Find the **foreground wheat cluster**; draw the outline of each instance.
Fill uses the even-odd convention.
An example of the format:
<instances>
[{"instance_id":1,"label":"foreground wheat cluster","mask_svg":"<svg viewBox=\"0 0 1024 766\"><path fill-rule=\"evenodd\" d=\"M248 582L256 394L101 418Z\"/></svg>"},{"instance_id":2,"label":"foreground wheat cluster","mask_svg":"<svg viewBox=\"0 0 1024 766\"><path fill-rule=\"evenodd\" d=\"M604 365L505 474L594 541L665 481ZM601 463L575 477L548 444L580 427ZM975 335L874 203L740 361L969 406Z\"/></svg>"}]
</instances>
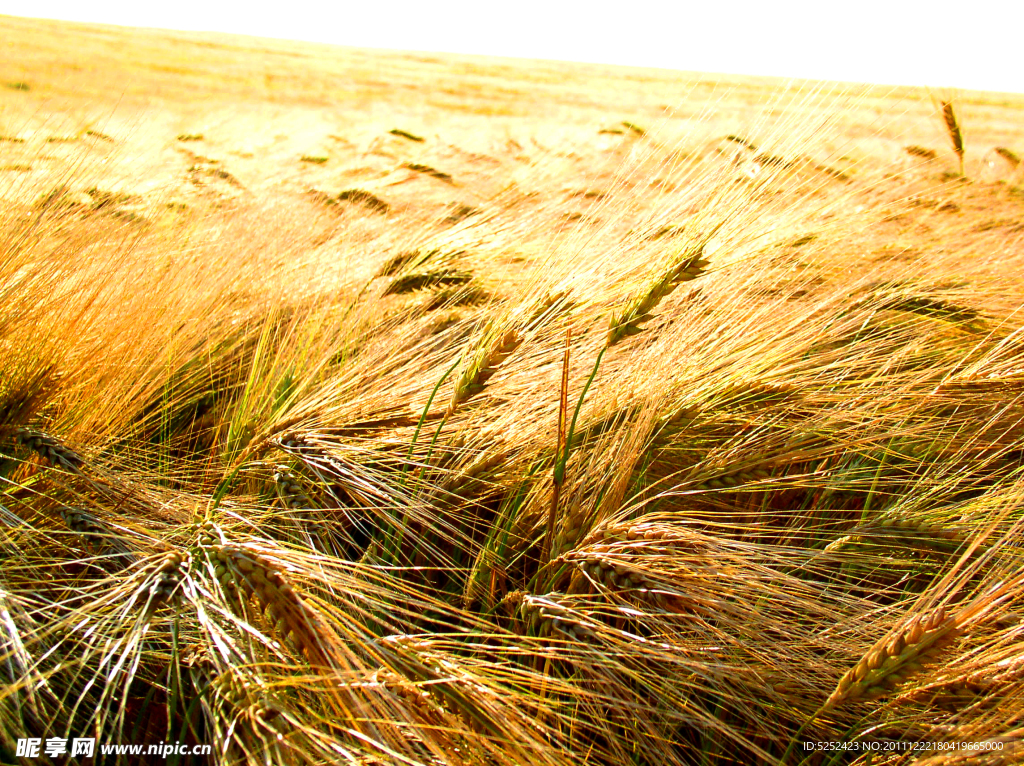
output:
<instances>
[{"instance_id":1,"label":"foreground wheat cluster","mask_svg":"<svg viewBox=\"0 0 1024 766\"><path fill-rule=\"evenodd\" d=\"M428 149L442 141L395 128L355 159L388 163L403 182L275 199L241 194L250 181L208 158L191 159L185 180L208 196L115 217L129 197L103 193L73 171L32 187L0 219L0 747L9 760L18 737L93 736L104 742L211 742L215 764L713 764L801 762L803 741L999 741L991 763L1019 762L1024 721L1024 401L1021 202L1004 186L971 179L970 121L950 157L940 131L953 106L932 116L936 148L860 160L842 142L843 98L807 92L764 109L753 122L694 117L706 134L633 124L593 133L582 172L567 149L500 135L486 161ZM968 762L962 751L875 753L873 763ZM463 201L424 211L395 198L411 183ZM811 762L868 763L868 753L811 754ZM302 173L328 173L336 160L303 159ZM498 185L468 202L448 190Z\"/></svg>"}]
</instances>

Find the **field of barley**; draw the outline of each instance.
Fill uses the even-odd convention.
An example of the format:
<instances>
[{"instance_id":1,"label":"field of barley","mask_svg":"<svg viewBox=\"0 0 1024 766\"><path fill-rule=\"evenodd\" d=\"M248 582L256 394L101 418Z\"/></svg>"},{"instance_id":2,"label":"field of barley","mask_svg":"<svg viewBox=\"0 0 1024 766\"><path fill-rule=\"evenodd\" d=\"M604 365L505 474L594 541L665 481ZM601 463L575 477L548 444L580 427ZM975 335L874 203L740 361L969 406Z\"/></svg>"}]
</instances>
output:
<instances>
[{"instance_id":1,"label":"field of barley","mask_svg":"<svg viewBox=\"0 0 1024 766\"><path fill-rule=\"evenodd\" d=\"M170 764L346 764L353 766L1024 764L1024 95L859 86L448 55L388 53L218 35L163 32L0 17L0 566L0 763L147 763L134 756L19 758L18 740L95 737L98 743L212 745L211 756L168 756Z\"/></svg>"}]
</instances>

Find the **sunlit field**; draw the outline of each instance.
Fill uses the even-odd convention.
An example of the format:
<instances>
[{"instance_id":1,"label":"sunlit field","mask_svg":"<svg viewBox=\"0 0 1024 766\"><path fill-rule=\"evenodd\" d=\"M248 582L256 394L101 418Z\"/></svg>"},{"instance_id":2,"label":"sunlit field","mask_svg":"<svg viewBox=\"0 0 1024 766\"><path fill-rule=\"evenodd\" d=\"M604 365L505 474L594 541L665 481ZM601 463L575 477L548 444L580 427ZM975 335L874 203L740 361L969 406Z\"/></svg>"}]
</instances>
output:
<instances>
[{"instance_id":1,"label":"sunlit field","mask_svg":"<svg viewBox=\"0 0 1024 766\"><path fill-rule=\"evenodd\" d=\"M386 53L235 37L97 27L1 17L0 22L0 693L0 763L63 762L23 756L26 739L95 738L95 754L66 763L150 763L157 757L102 753L100 745L178 745L164 763L561 766L769 764L1024 764L1024 95L884 88L433 54Z\"/></svg>"}]
</instances>

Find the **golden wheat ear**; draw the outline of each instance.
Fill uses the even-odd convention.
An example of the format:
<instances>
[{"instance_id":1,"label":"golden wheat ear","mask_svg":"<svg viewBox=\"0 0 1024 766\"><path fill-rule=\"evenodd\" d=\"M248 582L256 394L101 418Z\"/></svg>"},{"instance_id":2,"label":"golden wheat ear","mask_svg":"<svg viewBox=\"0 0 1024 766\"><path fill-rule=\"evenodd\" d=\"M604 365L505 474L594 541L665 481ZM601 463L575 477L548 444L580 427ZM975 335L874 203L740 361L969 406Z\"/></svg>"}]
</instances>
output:
<instances>
[{"instance_id":1,"label":"golden wheat ear","mask_svg":"<svg viewBox=\"0 0 1024 766\"><path fill-rule=\"evenodd\" d=\"M710 237L706 237L699 244L686 253L621 312L612 318L606 342L609 347L626 338L644 332L643 323L653 318L652 312L663 299L680 285L698 278L704 274L710 262L703 258L704 247Z\"/></svg>"},{"instance_id":2,"label":"golden wheat ear","mask_svg":"<svg viewBox=\"0 0 1024 766\"><path fill-rule=\"evenodd\" d=\"M960 176L964 177L964 151L965 151L963 134L955 110L953 102L950 100L941 102L943 120L945 124L953 146L954 150L958 156L960 168Z\"/></svg>"},{"instance_id":3,"label":"golden wheat ear","mask_svg":"<svg viewBox=\"0 0 1024 766\"><path fill-rule=\"evenodd\" d=\"M450 417L461 404L484 390L488 382L512 353L522 344L524 336L513 328L495 337L489 344L482 347L470 364L458 379L447 412Z\"/></svg>"},{"instance_id":4,"label":"golden wheat ear","mask_svg":"<svg viewBox=\"0 0 1024 766\"><path fill-rule=\"evenodd\" d=\"M14 437L16 442L47 460L52 465L62 467L74 473L80 473L85 462L82 456L66 445L59 439L43 432L27 428L18 428Z\"/></svg>"},{"instance_id":5,"label":"golden wheat ear","mask_svg":"<svg viewBox=\"0 0 1024 766\"><path fill-rule=\"evenodd\" d=\"M880 696L922 668L922 660L929 659L959 636L959 627L955 618L949 617L941 607L927 616L918 615L887 641L877 645L841 678L837 686L823 706L823 710L830 710L845 702L866 694L870 696Z\"/></svg>"},{"instance_id":6,"label":"golden wheat ear","mask_svg":"<svg viewBox=\"0 0 1024 766\"><path fill-rule=\"evenodd\" d=\"M1014 152L1010 149L1002 146L995 147L994 152L1005 160L1015 169L1021 164L1021 158Z\"/></svg>"}]
</instances>

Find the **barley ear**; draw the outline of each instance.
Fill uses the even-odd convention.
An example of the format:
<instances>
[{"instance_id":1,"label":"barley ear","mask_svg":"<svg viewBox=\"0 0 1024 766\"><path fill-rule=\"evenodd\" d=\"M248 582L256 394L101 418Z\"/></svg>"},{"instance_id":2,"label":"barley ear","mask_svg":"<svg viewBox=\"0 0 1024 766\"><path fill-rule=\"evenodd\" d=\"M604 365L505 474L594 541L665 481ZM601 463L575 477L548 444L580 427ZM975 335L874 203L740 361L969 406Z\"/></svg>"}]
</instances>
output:
<instances>
[{"instance_id":1,"label":"barley ear","mask_svg":"<svg viewBox=\"0 0 1024 766\"><path fill-rule=\"evenodd\" d=\"M80 474L85 461L80 455L57 438L48 434L28 428L18 428L15 434L16 443L34 452L46 460L52 465L62 467L73 473Z\"/></svg>"},{"instance_id":2,"label":"barley ear","mask_svg":"<svg viewBox=\"0 0 1024 766\"><path fill-rule=\"evenodd\" d=\"M458 379L447 411L449 417L463 403L483 390L491 377L496 373L498 369L519 346L523 341L523 336L514 329L510 329L496 338L483 352L478 354Z\"/></svg>"},{"instance_id":3,"label":"barley ear","mask_svg":"<svg viewBox=\"0 0 1024 766\"><path fill-rule=\"evenodd\" d=\"M312 665L323 667L337 667L338 663L334 637L316 611L309 606L293 585L285 572L253 551L229 543L220 545L214 544L211 548L214 573L227 594L244 596L243 601L253 597L263 611L267 622L282 639L304 653Z\"/></svg>"},{"instance_id":4,"label":"barley ear","mask_svg":"<svg viewBox=\"0 0 1024 766\"><path fill-rule=\"evenodd\" d=\"M879 696L921 669L921 660L928 659L956 638L960 631L955 617L946 615L945 610L940 607L928 615L917 615L898 632L880 642L867 652L853 668L844 674L822 707L822 713L849 701L864 696Z\"/></svg>"},{"instance_id":5,"label":"barley ear","mask_svg":"<svg viewBox=\"0 0 1024 766\"><path fill-rule=\"evenodd\" d=\"M703 242L677 261L621 312L612 318L606 345L611 346L628 337L641 333L645 328L640 325L653 317L652 312L660 302L681 284L696 279L703 274L709 262L701 257L708 237Z\"/></svg>"},{"instance_id":6,"label":"barley ear","mask_svg":"<svg viewBox=\"0 0 1024 766\"><path fill-rule=\"evenodd\" d=\"M943 119L950 137L954 150L958 156L960 167L960 176L964 177L964 141L962 131L955 111L953 102L951 100L941 102Z\"/></svg>"}]
</instances>

